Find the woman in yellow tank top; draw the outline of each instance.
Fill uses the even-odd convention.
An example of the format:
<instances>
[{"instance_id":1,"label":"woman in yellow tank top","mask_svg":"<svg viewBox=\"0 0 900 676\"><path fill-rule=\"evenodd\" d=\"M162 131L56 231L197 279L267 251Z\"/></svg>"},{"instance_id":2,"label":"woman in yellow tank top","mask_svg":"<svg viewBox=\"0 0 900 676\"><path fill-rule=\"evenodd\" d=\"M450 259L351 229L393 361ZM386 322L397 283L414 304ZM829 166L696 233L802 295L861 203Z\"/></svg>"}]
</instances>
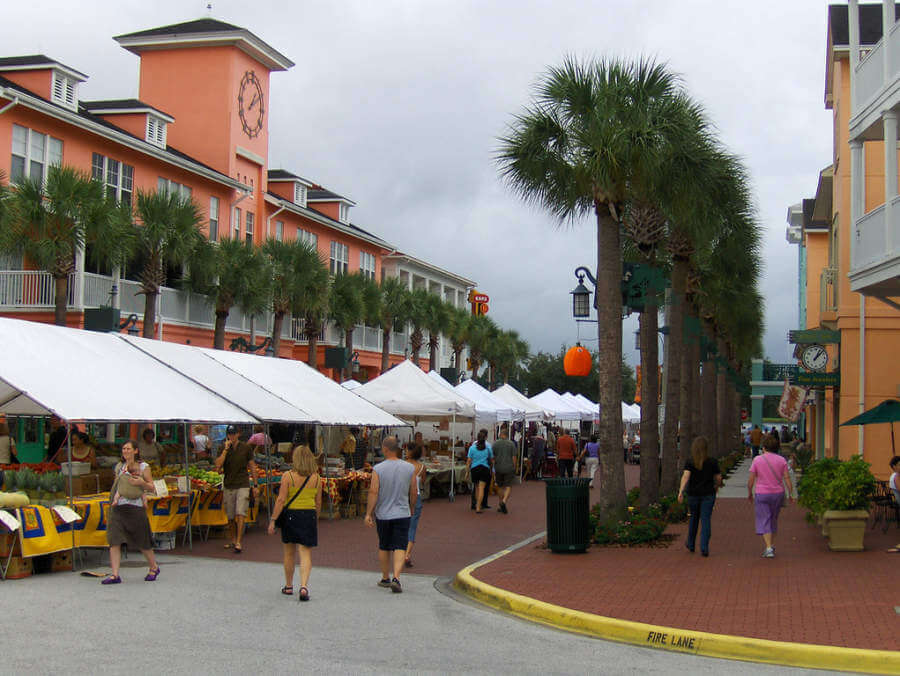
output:
<instances>
[{"instance_id":1,"label":"woman in yellow tank top","mask_svg":"<svg viewBox=\"0 0 900 676\"><path fill-rule=\"evenodd\" d=\"M317 463L309 447L301 444L293 450L292 469L282 476L279 493L275 503L268 528L269 535L274 534L276 520L282 512L286 511L286 519L282 529L283 557L285 584L281 591L285 595L293 595L292 584L296 559L299 554L301 585L299 591L300 601L310 600L307 586L311 570L311 548L317 546L317 520L322 498L322 483L318 473Z\"/></svg>"}]
</instances>

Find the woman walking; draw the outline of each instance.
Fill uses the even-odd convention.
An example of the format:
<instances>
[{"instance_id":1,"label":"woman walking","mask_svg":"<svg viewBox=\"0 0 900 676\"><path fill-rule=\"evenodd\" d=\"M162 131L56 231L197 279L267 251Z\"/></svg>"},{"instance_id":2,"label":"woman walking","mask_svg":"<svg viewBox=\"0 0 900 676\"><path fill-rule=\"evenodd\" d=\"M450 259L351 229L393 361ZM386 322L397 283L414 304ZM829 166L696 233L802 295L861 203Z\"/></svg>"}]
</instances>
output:
<instances>
[{"instance_id":1,"label":"woman walking","mask_svg":"<svg viewBox=\"0 0 900 676\"><path fill-rule=\"evenodd\" d=\"M491 446L486 441L488 433L485 428L478 431L477 440L468 450L467 469L475 486L474 491L474 501L472 507L478 514L482 513L486 500L486 492L490 483L493 459Z\"/></svg>"},{"instance_id":2,"label":"woman walking","mask_svg":"<svg viewBox=\"0 0 900 676\"><path fill-rule=\"evenodd\" d=\"M709 555L709 543L711 535L711 516L715 502L717 489L722 486L722 475L717 460L708 456L708 441L706 437L701 436L694 439L691 448L691 457L686 461L677 499L680 504L687 494L690 512L689 529L685 546L692 553L694 552L699 523L700 529L700 544L701 554L705 557Z\"/></svg>"},{"instance_id":3,"label":"woman walking","mask_svg":"<svg viewBox=\"0 0 900 676\"><path fill-rule=\"evenodd\" d=\"M280 592L285 595L292 595L294 571L297 555L300 562L300 576L299 601L309 601L308 583L311 571L311 548L317 547L317 518L321 507L322 485L316 460L308 446L301 445L294 448L292 455L292 469L282 476L279 492L267 530L270 535L274 534L276 521L284 510L285 516L281 529L285 583Z\"/></svg>"},{"instance_id":4,"label":"woman walking","mask_svg":"<svg viewBox=\"0 0 900 676\"><path fill-rule=\"evenodd\" d=\"M589 443L588 441L579 457L579 461L583 463L587 470L590 480L590 488L594 488L594 480L595 474L599 466L599 449L598 438L596 434L591 434Z\"/></svg>"},{"instance_id":5,"label":"woman walking","mask_svg":"<svg viewBox=\"0 0 900 676\"><path fill-rule=\"evenodd\" d=\"M750 468L750 475L748 483L748 500L754 502L756 533L762 536L765 544L763 558L774 558L775 554L774 541L779 513L784 503L786 489L789 496L793 496L793 488L786 461L778 452L780 445L777 436L771 435L763 440L761 454L754 458Z\"/></svg>"},{"instance_id":6,"label":"woman walking","mask_svg":"<svg viewBox=\"0 0 900 676\"><path fill-rule=\"evenodd\" d=\"M415 469L414 476L416 484L417 500L410 521L408 537L408 543L406 548L405 563L406 567L413 567L411 556L415 541L418 523L420 518L423 506L422 485L422 479L425 474L426 467L420 461L424 446L420 444L415 444L410 446L407 457L407 461L413 465Z\"/></svg>"},{"instance_id":7,"label":"woman walking","mask_svg":"<svg viewBox=\"0 0 900 676\"><path fill-rule=\"evenodd\" d=\"M106 585L122 583L119 573L121 560L121 545L125 544L131 549L141 551L150 566L144 581L155 581L161 573L153 551L152 535L143 498L144 491L154 491L151 472L148 464L137 460L137 443L129 440L122 445L122 462L115 467L116 480L110 493L111 498L107 529L110 563L112 573L100 583Z\"/></svg>"}]
</instances>

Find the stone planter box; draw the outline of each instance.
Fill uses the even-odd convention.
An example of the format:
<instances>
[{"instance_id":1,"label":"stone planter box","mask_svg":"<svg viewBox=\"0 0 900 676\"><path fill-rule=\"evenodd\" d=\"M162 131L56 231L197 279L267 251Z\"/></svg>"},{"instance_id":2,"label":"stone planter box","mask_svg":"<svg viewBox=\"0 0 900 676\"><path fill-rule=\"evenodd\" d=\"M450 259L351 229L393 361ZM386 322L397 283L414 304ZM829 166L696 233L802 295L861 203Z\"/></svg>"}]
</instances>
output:
<instances>
[{"instance_id":1,"label":"stone planter box","mask_svg":"<svg viewBox=\"0 0 900 676\"><path fill-rule=\"evenodd\" d=\"M823 529L826 533L829 541L829 548L834 551L860 551L864 549L863 543L868 517L868 512L864 510L845 511L829 510L823 514Z\"/></svg>"}]
</instances>

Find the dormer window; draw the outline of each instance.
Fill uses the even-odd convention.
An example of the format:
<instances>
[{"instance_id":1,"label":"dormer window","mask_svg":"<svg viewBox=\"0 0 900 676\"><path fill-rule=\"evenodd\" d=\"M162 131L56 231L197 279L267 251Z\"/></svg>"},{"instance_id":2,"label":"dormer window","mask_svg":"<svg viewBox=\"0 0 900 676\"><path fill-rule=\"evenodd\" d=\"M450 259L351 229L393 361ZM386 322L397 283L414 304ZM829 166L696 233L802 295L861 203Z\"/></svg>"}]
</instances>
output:
<instances>
[{"instance_id":1,"label":"dormer window","mask_svg":"<svg viewBox=\"0 0 900 676\"><path fill-rule=\"evenodd\" d=\"M349 217L350 205L342 202L339 206L339 221L342 223L349 223Z\"/></svg>"},{"instance_id":2,"label":"dormer window","mask_svg":"<svg viewBox=\"0 0 900 676\"><path fill-rule=\"evenodd\" d=\"M166 149L166 130L167 124L165 120L152 114L147 114L146 136L145 141L163 149Z\"/></svg>"},{"instance_id":3,"label":"dormer window","mask_svg":"<svg viewBox=\"0 0 900 676\"><path fill-rule=\"evenodd\" d=\"M294 186L294 197L293 201L297 206L307 207L307 187L301 183L295 181Z\"/></svg>"},{"instance_id":4,"label":"dormer window","mask_svg":"<svg viewBox=\"0 0 900 676\"><path fill-rule=\"evenodd\" d=\"M59 104L72 110L77 110L78 105L77 92L77 80L64 74L64 73L58 70L53 70L53 77L51 95L51 100L55 103Z\"/></svg>"}]
</instances>

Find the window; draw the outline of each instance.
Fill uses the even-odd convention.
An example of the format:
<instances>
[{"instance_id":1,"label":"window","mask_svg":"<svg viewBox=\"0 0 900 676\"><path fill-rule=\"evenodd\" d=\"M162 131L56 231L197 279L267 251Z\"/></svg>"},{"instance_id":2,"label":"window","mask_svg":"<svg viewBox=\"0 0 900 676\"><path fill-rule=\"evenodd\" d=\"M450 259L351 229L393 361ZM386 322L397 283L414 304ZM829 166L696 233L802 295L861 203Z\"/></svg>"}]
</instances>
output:
<instances>
[{"instance_id":1,"label":"window","mask_svg":"<svg viewBox=\"0 0 900 676\"><path fill-rule=\"evenodd\" d=\"M307 191L306 186L298 182L294 182L294 203L301 206L305 207L306 205Z\"/></svg>"},{"instance_id":2,"label":"window","mask_svg":"<svg viewBox=\"0 0 900 676\"><path fill-rule=\"evenodd\" d=\"M233 229L233 239L239 239L241 232L241 209L237 207L234 208Z\"/></svg>"},{"instance_id":3,"label":"window","mask_svg":"<svg viewBox=\"0 0 900 676\"><path fill-rule=\"evenodd\" d=\"M145 141L162 148L166 148L167 126L165 120L148 113L147 117Z\"/></svg>"},{"instance_id":4,"label":"window","mask_svg":"<svg viewBox=\"0 0 900 676\"><path fill-rule=\"evenodd\" d=\"M134 167L113 159L104 156L98 153L92 153L92 179L105 184L108 196L122 204L131 205L133 196L133 185Z\"/></svg>"},{"instance_id":5,"label":"window","mask_svg":"<svg viewBox=\"0 0 900 676\"><path fill-rule=\"evenodd\" d=\"M255 217L254 213L247 211L245 219L245 235L247 243L252 244L253 240Z\"/></svg>"},{"instance_id":6,"label":"window","mask_svg":"<svg viewBox=\"0 0 900 676\"><path fill-rule=\"evenodd\" d=\"M184 198L189 198L192 194L192 189L187 186L159 176L158 183L158 192L168 192L177 194Z\"/></svg>"},{"instance_id":7,"label":"window","mask_svg":"<svg viewBox=\"0 0 900 676\"><path fill-rule=\"evenodd\" d=\"M360 270L363 276L373 280L375 279L375 255L361 251L360 256Z\"/></svg>"},{"instance_id":8,"label":"window","mask_svg":"<svg viewBox=\"0 0 900 676\"><path fill-rule=\"evenodd\" d=\"M275 228L275 238L278 242L283 240L284 225L284 221L276 221Z\"/></svg>"},{"instance_id":9,"label":"window","mask_svg":"<svg viewBox=\"0 0 900 676\"><path fill-rule=\"evenodd\" d=\"M11 171L10 180L14 183L27 178L37 181L46 181L48 166L61 164L63 141L13 123Z\"/></svg>"},{"instance_id":10,"label":"window","mask_svg":"<svg viewBox=\"0 0 900 676\"><path fill-rule=\"evenodd\" d=\"M330 252L330 271L332 275L343 274L348 273L349 261L349 246L332 240Z\"/></svg>"},{"instance_id":11,"label":"window","mask_svg":"<svg viewBox=\"0 0 900 676\"><path fill-rule=\"evenodd\" d=\"M343 223L349 223L349 215L350 205L344 203L340 203L339 208L339 221Z\"/></svg>"},{"instance_id":12,"label":"window","mask_svg":"<svg viewBox=\"0 0 900 676\"><path fill-rule=\"evenodd\" d=\"M212 196L214 197L210 197L209 220L209 241L217 241L218 237L219 205L219 198Z\"/></svg>"},{"instance_id":13,"label":"window","mask_svg":"<svg viewBox=\"0 0 900 676\"><path fill-rule=\"evenodd\" d=\"M77 110L77 101L76 90L77 84L76 80L65 75L61 71L53 70L53 76L51 98L53 102L64 106L73 110Z\"/></svg>"},{"instance_id":14,"label":"window","mask_svg":"<svg viewBox=\"0 0 900 676\"><path fill-rule=\"evenodd\" d=\"M318 248L318 238L317 234L304 230L298 228L297 233L297 240L304 243L308 244L311 248L316 249Z\"/></svg>"}]
</instances>

